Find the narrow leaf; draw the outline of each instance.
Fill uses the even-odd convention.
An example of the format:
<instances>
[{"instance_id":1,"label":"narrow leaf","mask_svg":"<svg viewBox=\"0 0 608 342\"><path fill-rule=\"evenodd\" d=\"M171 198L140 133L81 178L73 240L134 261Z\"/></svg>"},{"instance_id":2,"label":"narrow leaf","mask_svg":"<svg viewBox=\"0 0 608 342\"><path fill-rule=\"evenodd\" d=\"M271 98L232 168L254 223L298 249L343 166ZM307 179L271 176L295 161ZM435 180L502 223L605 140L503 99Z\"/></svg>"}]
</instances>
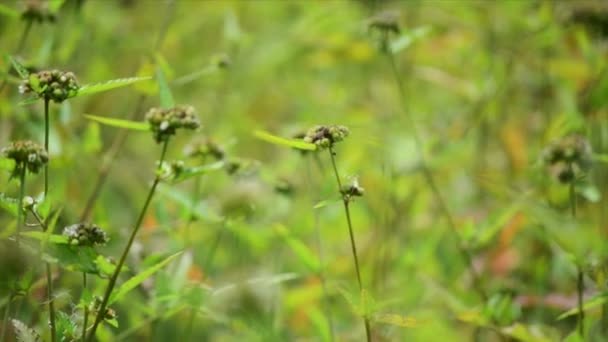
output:
<instances>
[{"instance_id":1,"label":"narrow leaf","mask_svg":"<svg viewBox=\"0 0 608 342\"><path fill-rule=\"evenodd\" d=\"M404 316L397 314L376 314L373 319L377 322L406 328L410 328L418 326L421 322L415 318Z\"/></svg>"},{"instance_id":2,"label":"narrow leaf","mask_svg":"<svg viewBox=\"0 0 608 342\"><path fill-rule=\"evenodd\" d=\"M89 85L85 85L80 88L75 96L76 97L98 93L130 85L139 82L146 81L151 79L151 77L133 77L131 78L127 78L117 79L95 84Z\"/></svg>"},{"instance_id":3,"label":"narrow leaf","mask_svg":"<svg viewBox=\"0 0 608 342\"><path fill-rule=\"evenodd\" d=\"M224 161L219 161L214 163L191 168L185 170L171 182L175 184L184 181L193 177L199 176L205 174L209 172L223 169L225 165Z\"/></svg>"},{"instance_id":4,"label":"narrow leaf","mask_svg":"<svg viewBox=\"0 0 608 342\"><path fill-rule=\"evenodd\" d=\"M168 257L162 261L146 269L140 273L134 276L121 285L112 295L109 300L108 305L110 305L123 297L127 293L135 288L148 278L174 259L178 256L182 254L182 252L178 252Z\"/></svg>"},{"instance_id":5,"label":"narrow leaf","mask_svg":"<svg viewBox=\"0 0 608 342\"><path fill-rule=\"evenodd\" d=\"M167 82L161 67L159 66L157 69L157 80L159 87L160 103L162 108L171 108L175 106L174 99Z\"/></svg>"},{"instance_id":6,"label":"narrow leaf","mask_svg":"<svg viewBox=\"0 0 608 342\"><path fill-rule=\"evenodd\" d=\"M67 237L59 234L47 234L46 232L36 231L29 231L25 232L22 232L20 235L38 240L43 241L47 240L48 237L48 242L54 244L68 244L69 242Z\"/></svg>"},{"instance_id":7,"label":"narrow leaf","mask_svg":"<svg viewBox=\"0 0 608 342\"><path fill-rule=\"evenodd\" d=\"M149 131L149 124L145 122L139 122L120 119L109 118L92 115L83 115L87 118L94 121L107 125L122 128L140 131Z\"/></svg>"},{"instance_id":8,"label":"narrow leaf","mask_svg":"<svg viewBox=\"0 0 608 342\"><path fill-rule=\"evenodd\" d=\"M8 56L9 59L14 68L22 79L27 79L29 75L29 73L26 68L13 57L12 56Z\"/></svg>"},{"instance_id":9,"label":"narrow leaf","mask_svg":"<svg viewBox=\"0 0 608 342\"><path fill-rule=\"evenodd\" d=\"M313 206L313 209L319 209L332 204L336 203L342 200L339 198L335 199L333 199L323 200L317 203Z\"/></svg>"},{"instance_id":10,"label":"narrow leaf","mask_svg":"<svg viewBox=\"0 0 608 342\"><path fill-rule=\"evenodd\" d=\"M608 293L605 293L601 295L593 298L585 302L583 306L583 311L586 311L590 309L598 306L608 301ZM579 312L578 307L569 310L561 314L557 317L557 320L561 320L565 318L569 317L573 315L577 315Z\"/></svg>"},{"instance_id":11,"label":"narrow leaf","mask_svg":"<svg viewBox=\"0 0 608 342\"><path fill-rule=\"evenodd\" d=\"M307 143L303 141L294 139L288 139L276 136L269 133L265 131L259 130L254 131L254 136L260 139L270 143L279 145L286 146L298 149L312 151L316 150L316 144Z\"/></svg>"},{"instance_id":12,"label":"narrow leaf","mask_svg":"<svg viewBox=\"0 0 608 342\"><path fill-rule=\"evenodd\" d=\"M22 101L18 102L19 107L20 106L23 106L36 103L39 99L38 96L34 95Z\"/></svg>"}]
</instances>

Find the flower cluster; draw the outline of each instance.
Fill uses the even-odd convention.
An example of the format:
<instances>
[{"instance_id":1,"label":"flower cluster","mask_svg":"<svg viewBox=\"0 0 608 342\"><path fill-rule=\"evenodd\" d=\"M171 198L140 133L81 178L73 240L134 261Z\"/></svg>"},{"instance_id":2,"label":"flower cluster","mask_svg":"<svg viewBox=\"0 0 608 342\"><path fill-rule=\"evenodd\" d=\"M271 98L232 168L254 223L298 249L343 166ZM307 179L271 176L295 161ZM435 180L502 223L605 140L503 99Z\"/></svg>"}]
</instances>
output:
<instances>
[{"instance_id":1,"label":"flower cluster","mask_svg":"<svg viewBox=\"0 0 608 342\"><path fill-rule=\"evenodd\" d=\"M37 173L49 160L48 154L44 148L38 144L27 139L26 141L13 141L9 146L2 149L2 154L7 158L14 160L16 164L15 168L13 172L13 176L17 176L25 169L29 170L32 173Z\"/></svg>"},{"instance_id":2,"label":"flower cluster","mask_svg":"<svg viewBox=\"0 0 608 342\"><path fill-rule=\"evenodd\" d=\"M94 224L88 223L78 223L65 227L63 231L63 235L67 237L71 245L82 246L87 246L102 245L108 242L109 240L105 232L98 226Z\"/></svg>"},{"instance_id":3,"label":"flower cluster","mask_svg":"<svg viewBox=\"0 0 608 342\"><path fill-rule=\"evenodd\" d=\"M150 125L155 139L159 143L165 141L172 135L174 135L178 128L184 128L193 130L200 127L200 122L195 110L192 106L178 106L170 109L156 108L150 109L146 115L146 119Z\"/></svg>"},{"instance_id":4,"label":"flower cluster","mask_svg":"<svg viewBox=\"0 0 608 342\"><path fill-rule=\"evenodd\" d=\"M365 190L361 187L356 179L352 182L352 184L347 185L343 185L340 190L340 192L345 200L349 200L353 197L362 197L364 194Z\"/></svg>"},{"instance_id":5,"label":"flower cluster","mask_svg":"<svg viewBox=\"0 0 608 342\"><path fill-rule=\"evenodd\" d=\"M549 167L552 174L556 175L557 179L562 183L569 183L578 176L584 174L591 166L592 153L590 144L583 136L577 135L571 135L551 143L546 149L543 154L543 160Z\"/></svg>"},{"instance_id":6,"label":"flower cluster","mask_svg":"<svg viewBox=\"0 0 608 342\"><path fill-rule=\"evenodd\" d=\"M29 0L24 3L24 8L21 15L21 19L28 21L35 21L39 23L42 23L46 21L51 22L55 22L55 15L50 11L49 6L49 1L41 0Z\"/></svg>"},{"instance_id":7,"label":"flower cluster","mask_svg":"<svg viewBox=\"0 0 608 342\"><path fill-rule=\"evenodd\" d=\"M320 149L329 148L333 147L333 144L341 141L349 135L349 131L347 127L339 125L323 125L319 126L315 126L308 131L303 139L305 142L314 144Z\"/></svg>"},{"instance_id":8,"label":"flower cluster","mask_svg":"<svg viewBox=\"0 0 608 342\"><path fill-rule=\"evenodd\" d=\"M170 180L174 180L180 176L186 169L185 163L180 160L175 160L170 162L166 161L161 164L160 166L157 162L158 170L158 175L160 179L168 181Z\"/></svg>"},{"instance_id":9,"label":"flower cluster","mask_svg":"<svg viewBox=\"0 0 608 342\"><path fill-rule=\"evenodd\" d=\"M20 93L36 93L37 96L46 100L51 100L56 103L60 103L71 97L75 96L78 92L79 86L75 76L72 72L66 72L58 70L46 70L30 75L29 79L24 80L19 87Z\"/></svg>"},{"instance_id":10,"label":"flower cluster","mask_svg":"<svg viewBox=\"0 0 608 342\"><path fill-rule=\"evenodd\" d=\"M370 30L375 29L379 31L387 32L391 32L396 34L400 34L399 19L399 13L395 11L386 10L388 11L381 12L375 15L368 20L368 27Z\"/></svg>"},{"instance_id":11,"label":"flower cluster","mask_svg":"<svg viewBox=\"0 0 608 342\"><path fill-rule=\"evenodd\" d=\"M199 140L187 146L184 152L186 156L191 158L195 158L199 157L204 159L208 157L211 157L217 160L222 160L225 156L225 150L218 144L214 141L208 138L203 140Z\"/></svg>"}]
</instances>

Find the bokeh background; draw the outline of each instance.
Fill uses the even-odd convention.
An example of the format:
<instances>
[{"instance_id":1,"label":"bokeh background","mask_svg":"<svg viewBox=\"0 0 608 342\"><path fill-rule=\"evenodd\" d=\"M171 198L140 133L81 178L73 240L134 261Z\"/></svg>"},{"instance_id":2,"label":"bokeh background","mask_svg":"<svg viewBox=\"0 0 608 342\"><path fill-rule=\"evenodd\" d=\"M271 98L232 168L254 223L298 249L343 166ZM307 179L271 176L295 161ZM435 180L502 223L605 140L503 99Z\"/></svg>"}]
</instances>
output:
<instances>
[{"instance_id":1,"label":"bokeh background","mask_svg":"<svg viewBox=\"0 0 608 342\"><path fill-rule=\"evenodd\" d=\"M227 167L175 185L162 183L146 216L122 280L172 253L185 252L115 305L120 327L103 326L99 340L296 341L353 341L365 338L360 303L345 217L327 152L305 153L255 138L254 131L264 130L289 139L317 124L340 124L350 127L350 137L335 146L338 168L345 181L357 179L366 193L350 205L374 339L378 341L427 341L494 340L553 341L568 338L575 342L576 315L556 319L576 305L576 259L585 266L585 287L587 339L601 341L606 335L606 246L607 230L605 152L608 141L607 108L608 5L601 1L243 1L67 0L57 9L54 22L33 23L21 49L17 50L27 23L16 16L29 2L7 0L0 13L0 50L33 70L58 69L73 71L82 85L129 76L153 76L161 66L177 103L194 105L204 127L196 133L180 133L170 144L168 158L199 166L213 160L187 157L188 146L209 139L223 149ZM112 241L98 252L116 260L141 209L161 150L148 133L130 132L112 160L112 146L122 130L86 120L84 114L141 120L148 108L159 105L158 86L151 81L51 106L51 191L54 209L62 208L55 231L79 221L103 169L110 171L88 218L106 230ZM558 183L542 164L542 150L547 144L572 132L586 136L593 148L595 161L585 183L577 187L578 218L568 215L568 187ZM25 97L17 92L19 81L6 57L0 63L7 85L0 93L0 146L16 139L43 140L43 104L17 105ZM6 210L0 211L3 269L7 279L23 268L34 268L34 285L23 303L20 319L47 337L43 273L38 256L13 250L9 237L14 217ZM77 303L82 290L80 273L55 267L56 307L78 321ZM387 56L379 48L379 33L369 28L370 18L385 10L396 16L401 31L390 36L402 92ZM452 231L421 169L429 168L458 228ZM5 208L17 196L18 184L6 169L0 175L0 190ZM473 284L469 265L461 258L460 243L471 253L480 284ZM27 195L35 196L42 191L42 176L28 179ZM107 280L91 277L89 290L101 295ZM415 133L421 137L424 158L416 148ZM483 286L489 298L482 300L474 287Z\"/></svg>"}]
</instances>

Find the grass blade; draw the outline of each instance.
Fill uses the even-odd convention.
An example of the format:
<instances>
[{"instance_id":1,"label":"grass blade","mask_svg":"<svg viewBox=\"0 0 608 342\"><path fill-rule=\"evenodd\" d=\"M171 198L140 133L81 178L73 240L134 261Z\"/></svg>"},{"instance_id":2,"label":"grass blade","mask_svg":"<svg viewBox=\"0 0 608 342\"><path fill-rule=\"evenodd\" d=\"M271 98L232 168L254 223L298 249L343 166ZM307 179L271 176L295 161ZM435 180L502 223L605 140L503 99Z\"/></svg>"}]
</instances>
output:
<instances>
[{"instance_id":1,"label":"grass blade","mask_svg":"<svg viewBox=\"0 0 608 342\"><path fill-rule=\"evenodd\" d=\"M139 122L120 119L109 118L91 115L83 115L89 119L106 125L133 130L142 131L149 131L149 124L145 122Z\"/></svg>"},{"instance_id":2,"label":"grass blade","mask_svg":"<svg viewBox=\"0 0 608 342\"><path fill-rule=\"evenodd\" d=\"M159 87L160 103L162 108L166 108L165 109L174 107L175 105L174 99L167 82L161 67L157 67L157 80Z\"/></svg>"},{"instance_id":3,"label":"grass blade","mask_svg":"<svg viewBox=\"0 0 608 342\"><path fill-rule=\"evenodd\" d=\"M95 84L82 86L74 97L78 97L102 92L126 86L139 82L146 81L151 79L151 77L133 77L127 78L117 79Z\"/></svg>"},{"instance_id":4,"label":"grass blade","mask_svg":"<svg viewBox=\"0 0 608 342\"><path fill-rule=\"evenodd\" d=\"M317 149L315 144L307 143L303 141L294 139L288 139L276 136L269 133L265 131L259 130L254 131L254 136L260 139L273 144L285 146L303 150L313 151Z\"/></svg>"}]
</instances>

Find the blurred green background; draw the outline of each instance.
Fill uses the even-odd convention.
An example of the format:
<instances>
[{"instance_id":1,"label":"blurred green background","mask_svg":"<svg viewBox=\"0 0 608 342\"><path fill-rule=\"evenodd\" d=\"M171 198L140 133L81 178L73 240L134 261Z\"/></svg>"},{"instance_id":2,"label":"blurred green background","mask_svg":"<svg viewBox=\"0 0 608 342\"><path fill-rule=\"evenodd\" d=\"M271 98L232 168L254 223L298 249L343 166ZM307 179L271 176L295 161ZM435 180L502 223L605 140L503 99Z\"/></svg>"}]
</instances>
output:
<instances>
[{"instance_id":1,"label":"blurred green background","mask_svg":"<svg viewBox=\"0 0 608 342\"><path fill-rule=\"evenodd\" d=\"M257 139L252 132L261 129L289 139L317 124L340 124L350 127L350 137L335 146L338 168L345 181L356 177L366 193L350 205L375 341L500 341L507 337L527 341L553 341L566 338L576 327L575 315L556 320L561 313L576 307L576 259L585 266L585 300L597 305L586 311L587 340L605 341L606 261L606 168L608 81L608 5L600 1L242 1L68 0L57 10L54 22L33 23L19 52L17 48L27 24L16 16L29 2L7 1L0 12L0 50L34 70L57 69L73 71L81 84L134 76L153 76L160 65L168 80L176 103L194 105L204 127L196 133L177 134L167 156L194 166L212 161L185 157L187 146L208 138L224 148L226 161L241 167L233 174L221 169L177 185L161 184L127 262L130 275L181 249L185 253L113 306L118 315L119 328L106 326L99 330L99 340L298 341L363 340L364 333L347 226L327 152L304 153ZM121 130L88 121L82 114L137 120L159 103L155 81L51 105L50 190L54 208L62 208L56 230L79 221L104 166L110 171L89 218L107 231L112 241L99 252L117 260L149 190L160 149L148 133L130 132L112 164L107 156ZM568 217L568 188L555 181L539 161L546 144L572 132L588 137L597 159L584 186L577 187L578 217ZM0 93L0 147L15 139L43 140L43 104L17 105L25 98L17 92L19 80L4 57L0 69L8 85ZM36 271L34 286L24 302L20 319L48 338L43 274L37 254L20 257L7 240L14 217L5 209L0 214L3 270L19 261ZM399 90L388 56L379 50L379 34L368 27L369 18L387 9L397 14L401 32L390 36L403 91ZM56 267L56 307L70 316L80 314L71 306L81 298L80 274ZM421 136L425 160L455 221L458 235L453 234L423 173L413 134ZM19 184L4 170L0 175L0 194L15 199ZM471 273L458 248L460 242L469 250L482 281L472 285ZM42 176L30 176L26 193L34 197L42 191ZM91 278L90 290L101 295L107 281ZM483 301L473 288L481 284L490 297Z\"/></svg>"}]
</instances>

